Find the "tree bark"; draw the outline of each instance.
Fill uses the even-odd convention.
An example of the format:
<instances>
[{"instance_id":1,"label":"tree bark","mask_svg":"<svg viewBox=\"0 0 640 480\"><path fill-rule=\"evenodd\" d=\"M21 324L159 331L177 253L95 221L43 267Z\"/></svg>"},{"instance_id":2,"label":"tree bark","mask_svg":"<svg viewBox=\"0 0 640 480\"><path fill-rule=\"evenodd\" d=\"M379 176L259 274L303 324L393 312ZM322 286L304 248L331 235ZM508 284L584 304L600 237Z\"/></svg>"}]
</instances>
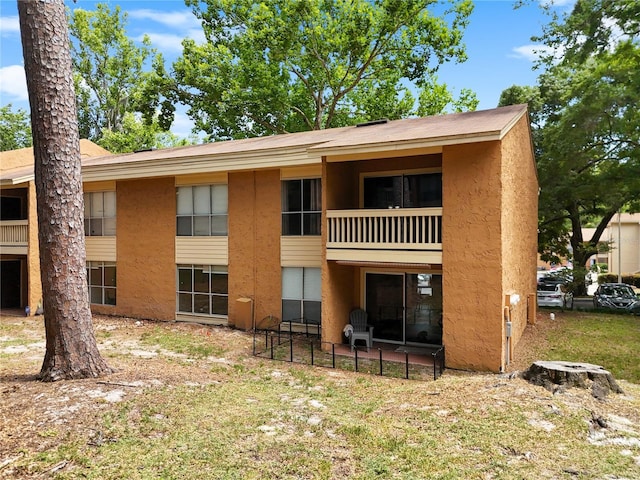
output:
<instances>
[{"instance_id":1,"label":"tree bark","mask_svg":"<svg viewBox=\"0 0 640 480\"><path fill-rule=\"evenodd\" d=\"M86 278L86 256L83 225L83 198L78 127L66 15L63 0L18 0L18 5L25 69L30 102L35 162L35 172L41 272L46 339L46 353L39 377L43 381L77 378L95 377L112 372L98 351L93 330Z\"/></svg>"}]
</instances>

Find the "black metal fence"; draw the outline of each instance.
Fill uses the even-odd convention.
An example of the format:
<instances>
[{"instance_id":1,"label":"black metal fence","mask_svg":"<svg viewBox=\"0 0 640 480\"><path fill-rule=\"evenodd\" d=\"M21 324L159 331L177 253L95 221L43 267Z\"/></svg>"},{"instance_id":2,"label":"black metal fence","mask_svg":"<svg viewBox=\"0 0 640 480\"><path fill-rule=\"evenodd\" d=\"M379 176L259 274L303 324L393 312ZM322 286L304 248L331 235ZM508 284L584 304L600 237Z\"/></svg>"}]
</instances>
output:
<instances>
[{"instance_id":1,"label":"black metal fence","mask_svg":"<svg viewBox=\"0 0 640 480\"><path fill-rule=\"evenodd\" d=\"M319 328L316 332L296 326L297 331L290 325L283 328L279 324L277 329L255 329L253 339L253 356L303 364L400 378L422 380L437 379L445 370L445 351L443 346L429 349L420 349L419 353L378 348L372 348L368 352L365 347L355 346L352 353L349 345L322 342Z\"/></svg>"}]
</instances>

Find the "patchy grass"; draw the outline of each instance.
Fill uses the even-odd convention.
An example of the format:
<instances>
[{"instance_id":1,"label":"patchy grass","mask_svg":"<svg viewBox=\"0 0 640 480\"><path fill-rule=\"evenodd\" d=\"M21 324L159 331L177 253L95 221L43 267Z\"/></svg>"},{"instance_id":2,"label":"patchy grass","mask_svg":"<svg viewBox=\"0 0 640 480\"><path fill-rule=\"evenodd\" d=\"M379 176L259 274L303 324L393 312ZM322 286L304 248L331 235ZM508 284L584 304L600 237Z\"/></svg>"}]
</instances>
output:
<instances>
[{"instance_id":1,"label":"patchy grass","mask_svg":"<svg viewBox=\"0 0 640 480\"><path fill-rule=\"evenodd\" d=\"M604 401L595 400L587 390L572 389L558 396L510 375L476 374L448 371L436 382L397 379L268 360L251 356L251 337L229 329L170 324L145 324L97 318L98 333L107 326L111 334L100 336L102 351L118 371L105 379L43 384L29 380L25 357L36 352L18 354L0 364L0 416L4 421L0 434L0 478L117 479L407 479L570 479L640 478L640 385L620 380L626 395L611 395ZM586 329L585 317L566 313L553 324L543 319L534 329L535 348L526 354L545 358L558 332L578 322ZM606 420L607 428L593 422L594 416ZM192 362L174 362L176 352ZM150 357L139 356L150 349L157 353ZM596 335L597 341L609 341Z\"/></svg>"},{"instance_id":2,"label":"patchy grass","mask_svg":"<svg viewBox=\"0 0 640 480\"><path fill-rule=\"evenodd\" d=\"M560 314L556 314L556 321L544 320L549 326L544 333L546 344L538 353L540 357L549 360L560 360L591 363L601 365L613 373L616 378L620 378L640 384L640 317L636 316L606 313L567 312Z\"/></svg>"}]
</instances>

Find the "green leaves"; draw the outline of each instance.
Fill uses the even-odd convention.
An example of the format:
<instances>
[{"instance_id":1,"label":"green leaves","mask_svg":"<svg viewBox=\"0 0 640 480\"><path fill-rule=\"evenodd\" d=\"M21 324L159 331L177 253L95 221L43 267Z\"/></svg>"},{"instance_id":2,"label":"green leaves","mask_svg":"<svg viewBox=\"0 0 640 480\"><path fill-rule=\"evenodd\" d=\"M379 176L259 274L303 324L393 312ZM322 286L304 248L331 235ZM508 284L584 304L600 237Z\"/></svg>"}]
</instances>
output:
<instances>
[{"instance_id":1,"label":"green leaves","mask_svg":"<svg viewBox=\"0 0 640 480\"><path fill-rule=\"evenodd\" d=\"M32 142L31 125L28 113L22 109L13 112L11 103L0 108L0 151L7 151L31 146Z\"/></svg>"},{"instance_id":2,"label":"green leaves","mask_svg":"<svg viewBox=\"0 0 640 480\"><path fill-rule=\"evenodd\" d=\"M173 65L173 99L190 106L190 115L197 125L215 138L237 138L334 127L382 117L399 118L419 113L410 87L426 89L434 83L433 75L444 61L463 61L465 57L462 33L472 9L470 1L451 2L452 8L437 18L432 11L434 2L403 0L310 1L272 0L257 3L246 0L187 0L201 22L208 42L202 46L186 40L182 57ZM463 100L456 103L445 86L441 86L436 109L438 114L451 105L454 109L475 108L472 96L465 92Z\"/></svg>"}]
</instances>

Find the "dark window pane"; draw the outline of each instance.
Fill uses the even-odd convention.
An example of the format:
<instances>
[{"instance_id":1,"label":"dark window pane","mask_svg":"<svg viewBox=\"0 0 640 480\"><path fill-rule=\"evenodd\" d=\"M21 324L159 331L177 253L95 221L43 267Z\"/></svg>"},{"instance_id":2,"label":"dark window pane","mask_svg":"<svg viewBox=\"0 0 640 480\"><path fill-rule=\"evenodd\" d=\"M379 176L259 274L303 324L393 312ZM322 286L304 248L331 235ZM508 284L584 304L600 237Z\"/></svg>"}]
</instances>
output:
<instances>
[{"instance_id":1,"label":"dark window pane","mask_svg":"<svg viewBox=\"0 0 640 480\"><path fill-rule=\"evenodd\" d=\"M104 303L107 305L116 305L116 289L114 288L105 288L104 291Z\"/></svg>"},{"instance_id":2,"label":"dark window pane","mask_svg":"<svg viewBox=\"0 0 640 480\"><path fill-rule=\"evenodd\" d=\"M192 217L188 216L188 217L185 216L181 217L177 217L177 236L192 236Z\"/></svg>"},{"instance_id":3,"label":"dark window pane","mask_svg":"<svg viewBox=\"0 0 640 480\"><path fill-rule=\"evenodd\" d=\"M191 313L192 311L192 295L190 294L184 294L182 293L178 295L178 311Z\"/></svg>"},{"instance_id":4,"label":"dark window pane","mask_svg":"<svg viewBox=\"0 0 640 480\"><path fill-rule=\"evenodd\" d=\"M84 228L85 236L91 236L90 225L90 221L89 219L85 219L84 222Z\"/></svg>"},{"instance_id":5,"label":"dark window pane","mask_svg":"<svg viewBox=\"0 0 640 480\"><path fill-rule=\"evenodd\" d=\"M303 235L321 235L321 213L303 213L304 227Z\"/></svg>"},{"instance_id":6,"label":"dark window pane","mask_svg":"<svg viewBox=\"0 0 640 480\"><path fill-rule=\"evenodd\" d=\"M392 208L402 205L401 177L366 177L364 180L364 208L375 209L383 209Z\"/></svg>"},{"instance_id":7,"label":"dark window pane","mask_svg":"<svg viewBox=\"0 0 640 480\"><path fill-rule=\"evenodd\" d=\"M321 302L315 301L308 301L304 300L304 318L306 323L310 323L321 324Z\"/></svg>"},{"instance_id":8,"label":"dark window pane","mask_svg":"<svg viewBox=\"0 0 640 480\"><path fill-rule=\"evenodd\" d=\"M212 226L211 227L211 234L214 236L223 236L227 235L227 221L228 215L215 215L211 217Z\"/></svg>"},{"instance_id":9,"label":"dark window pane","mask_svg":"<svg viewBox=\"0 0 640 480\"><path fill-rule=\"evenodd\" d=\"M116 285L116 267L113 265L105 265L104 270L104 285L107 286L115 287Z\"/></svg>"},{"instance_id":10,"label":"dark window pane","mask_svg":"<svg viewBox=\"0 0 640 480\"><path fill-rule=\"evenodd\" d=\"M179 269L179 291L188 292L192 291L192 269Z\"/></svg>"},{"instance_id":11,"label":"dark window pane","mask_svg":"<svg viewBox=\"0 0 640 480\"><path fill-rule=\"evenodd\" d=\"M321 183L320 179L303 179L303 211L321 211Z\"/></svg>"},{"instance_id":12,"label":"dark window pane","mask_svg":"<svg viewBox=\"0 0 640 480\"><path fill-rule=\"evenodd\" d=\"M209 300L210 296L208 295L200 295L196 294L194 297L194 313L210 314Z\"/></svg>"},{"instance_id":13,"label":"dark window pane","mask_svg":"<svg viewBox=\"0 0 640 480\"><path fill-rule=\"evenodd\" d=\"M102 221L101 217L96 219L90 219L90 235L95 236L101 236L102 234Z\"/></svg>"},{"instance_id":14,"label":"dark window pane","mask_svg":"<svg viewBox=\"0 0 640 480\"><path fill-rule=\"evenodd\" d=\"M282 212L298 212L302 210L302 197L301 192L302 182L299 180L282 181Z\"/></svg>"},{"instance_id":15,"label":"dark window pane","mask_svg":"<svg viewBox=\"0 0 640 480\"><path fill-rule=\"evenodd\" d=\"M90 290L90 303L95 304L101 304L103 303L102 298L102 288L100 287L91 287Z\"/></svg>"},{"instance_id":16,"label":"dark window pane","mask_svg":"<svg viewBox=\"0 0 640 480\"><path fill-rule=\"evenodd\" d=\"M282 235L302 235L302 213L282 213Z\"/></svg>"},{"instance_id":17,"label":"dark window pane","mask_svg":"<svg viewBox=\"0 0 640 480\"><path fill-rule=\"evenodd\" d=\"M300 322L302 314L301 313L301 301L297 300L282 300L282 321L287 321Z\"/></svg>"},{"instance_id":18,"label":"dark window pane","mask_svg":"<svg viewBox=\"0 0 640 480\"><path fill-rule=\"evenodd\" d=\"M89 270L90 274L89 285L94 286L103 286L102 275L102 267L98 263L92 265Z\"/></svg>"},{"instance_id":19,"label":"dark window pane","mask_svg":"<svg viewBox=\"0 0 640 480\"><path fill-rule=\"evenodd\" d=\"M212 298L213 307L212 310L212 314L221 315L228 315L228 297L224 296L220 296L214 295Z\"/></svg>"},{"instance_id":20,"label":"dark window pane","mask_svg":"<svg viewBox=\"0 0 640 480\"><path fill-rule=\"evenodd\" d=\"M210 293L209 286L209 277L208 268L205 273L202 268L194 268L194 292Z\"/></svg>"},{"instance_id":21,"label":"dark window pane","mask_svg":"<svg viewBox=\"0 0 640 480\"><path fill-rule=\"evenodd\" d=\"M210 236L210 216L194 216L194 236Z\"/></svg>"},{"instance_id":22,"label":"dark window pane","mask_svg":"<svg viewBox=\"0 0 640 480\"><path fill-rule=\"evenodd\" d=\"M419 208L430 207L442 207L442 173L434 173L432 174L408 175L404 177L404 207L410 208L415 207Z\"/></svg>"},{"instance_id":23,"label":"dark window pane","mask_svg":"<svg viewBox=\"0 0 640 480\"><path fill-rule=\"evenodd\" d=\"M106 236L115 236L116 234L116 219L115 217L112 217L108 218L104 218L103 223L104 229L103 234Z\"/></svg>"},{"instance_id":24,"label":"dark window pane","mask_svg":"<svg viewBox=\"0 0 640 480\"><path fill-rule=\"evenodd\" d=\"M211 291L213 293L224 294L228 294L228 274L212 274L211 277L212 284Z\"/></svg>"}]
</instances>

